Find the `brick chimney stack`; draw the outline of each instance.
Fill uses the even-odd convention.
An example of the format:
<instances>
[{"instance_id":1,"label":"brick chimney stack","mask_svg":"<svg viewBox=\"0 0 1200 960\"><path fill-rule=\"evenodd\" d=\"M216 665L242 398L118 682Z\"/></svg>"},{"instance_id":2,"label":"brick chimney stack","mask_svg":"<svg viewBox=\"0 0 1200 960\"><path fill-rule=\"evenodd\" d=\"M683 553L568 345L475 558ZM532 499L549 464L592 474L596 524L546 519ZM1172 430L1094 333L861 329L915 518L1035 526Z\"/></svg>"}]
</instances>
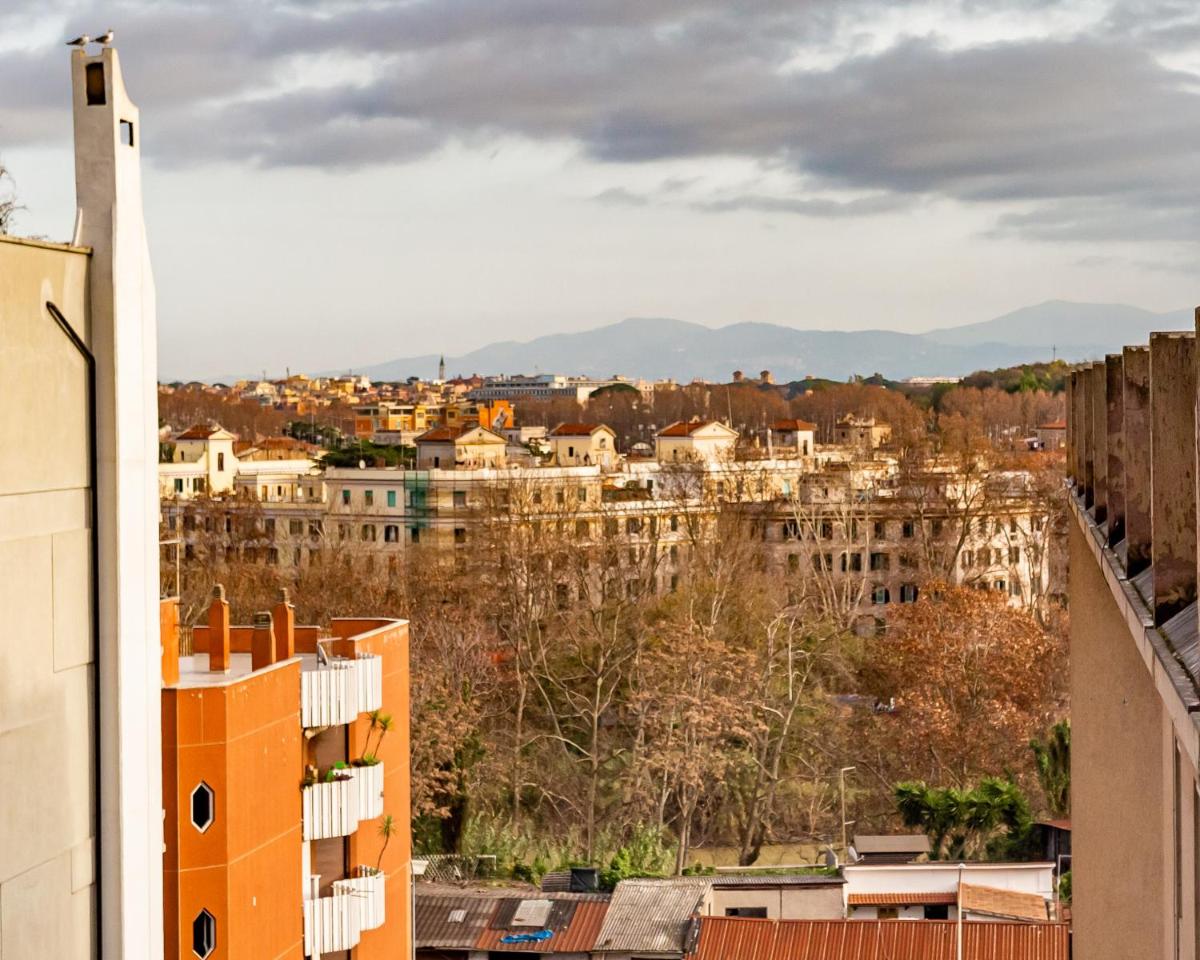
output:
<instances>
[{"instance_id":1,"label":"brick chimney stack","mask_svg":"<svg viewBox=\"0 0 1200 960\"><path fill-rule=\"evenodd\" d=\"M252 654L252 670L258 670L276 663L275 642L272 625L272 616L270 612L259 612L254 614L251 650Z\"/></svg>"},{"instance_id":2,"label":"brick chimney stack","mask_svg":"<svg viewBox=\"0 0 1200 960\"><path fill-rule=\"evenodd\" d=\"M280 600L271 611L272 619L276 662L288 659L295 655L295 607L290 601L290 595L287 587L280 590Z\"/></svg>"},{"instance_id":3,"label":"brick chimney stack","mask_svg":"<svg viewBox=\"0 0 1200 960\"><path fill-rule=\"evenodd\" d=\"M209 670L216 672L228 672L230 665L230 609L225 597L225 590L222 584L217 583L213 589L213 598L209 608L208 618L209 634L208 638L209 656Z\"/></svg>"}]
</instances>

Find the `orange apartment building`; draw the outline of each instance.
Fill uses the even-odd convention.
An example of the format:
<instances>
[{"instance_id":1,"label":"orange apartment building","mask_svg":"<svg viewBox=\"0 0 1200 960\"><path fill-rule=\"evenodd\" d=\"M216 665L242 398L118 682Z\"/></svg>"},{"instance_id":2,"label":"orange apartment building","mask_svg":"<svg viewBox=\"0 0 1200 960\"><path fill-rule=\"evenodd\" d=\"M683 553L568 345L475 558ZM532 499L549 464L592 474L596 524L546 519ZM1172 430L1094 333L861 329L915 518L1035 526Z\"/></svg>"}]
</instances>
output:
<instances>
[{"instance_id":1,"label":"orange apartment building","mask_svg":"<svg viewBox=\"0 0 1200 960\"><path fill-rule=\"evenodd\" d=\"M511 402L505 399L488 401L456 401L444 404L405 404L382 401L355 408L355 437L368 439L377 433L421 433L427 430L443 426L455 427L478 426L491 430L497 430L512 426L516 420Z\"/></svg>"},{"instance_id":2,"label":"orange apartment building","mask_svg":"<svg viewBox=\"0 0 1200 960\"><path fill-rule=\"evenodd\" d=\"M164 957L263 960L314 957L366 960L405 958L411 955L411 863L408 754L408 630L406 621L376 618L334 620L326 636L317 627L295 626L294 609L286 597L248 626L230 626L228 603L217 586L206 624L193 628L193 654L180 656L177 601L163 601L160 621L163 640L162 741L164 828Z\"/></svg>"}]
</instances>

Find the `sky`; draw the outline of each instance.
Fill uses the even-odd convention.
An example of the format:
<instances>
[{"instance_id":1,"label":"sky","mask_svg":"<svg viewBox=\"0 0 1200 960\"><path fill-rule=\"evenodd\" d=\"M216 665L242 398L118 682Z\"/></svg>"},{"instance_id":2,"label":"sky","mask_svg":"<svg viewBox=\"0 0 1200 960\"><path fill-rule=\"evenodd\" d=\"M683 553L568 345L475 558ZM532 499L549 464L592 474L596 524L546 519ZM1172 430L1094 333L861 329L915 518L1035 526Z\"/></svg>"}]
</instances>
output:
<instances>
[{"instance_id":1,"label":"sky","mask_svg":"<svg viewBox=\"0 0 1200 960\"><path fill-rule=\"evenodd\" d=\"M1200 5L1188 0L888 0L196 0L5 0L0 10L0 153L24 206L13 232L67 240L74 220L67 38L114 27L127 87L140 109L146 212L157 292L163 379L343 369L428 353L460 354L495 341L591 328L631 317L671 317L712 326L754 320L804 328L921 330L980 321L1047 299L1122 302L1161 311L1197 303L1200 256Z\"/></svg>"}]
</instances>

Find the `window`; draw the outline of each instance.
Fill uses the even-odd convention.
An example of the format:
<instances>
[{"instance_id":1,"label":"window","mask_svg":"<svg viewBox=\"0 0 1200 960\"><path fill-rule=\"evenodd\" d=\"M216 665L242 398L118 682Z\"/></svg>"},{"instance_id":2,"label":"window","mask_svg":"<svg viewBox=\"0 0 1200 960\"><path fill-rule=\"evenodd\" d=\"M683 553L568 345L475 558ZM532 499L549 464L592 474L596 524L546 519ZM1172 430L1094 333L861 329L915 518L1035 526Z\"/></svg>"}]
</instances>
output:
<instances>
[{"instance_id":1,"label":"window","mask_svg":"<svg viewBox=\"0 0 1200 960\"><path fill-rule=\"evenodd\" d=\"M349 506L351 503L351 492L348 488L341 491L341 501L343 506Z\"/></svg>"},{"instance_id":2,"label":"window","mask_svg":"<svg viewBox=\"0 0 1200 960\"><path fill-rule=\"evenodd\" d=\"M589 525L587 520L577 520L575 526L575 532L577 537L585 538L589 536Z\"/></svg>"},{"instance_id":3,"label":"window","mask_svg":"<svg viewBox=\"0 0 1200 960\"><path fill-rule=\"evenodd\" d=\"M885 521L874 521L873 526L873 536L877 539L885 539L887 531L886 530L887 525Z\"/></svg>"},{"instance_id":4,"label":"window","mask_svg":"<svg viewBox=\"0 0 1200 960\"><path fill-rule=\"evenodd\" d=\"M397 492L394 490L388 490L386 494L386 503L388 508L395 508L397 504Z\"/></svg>"},{"instance_id":5,"label":"window","mask_svg":"<svg viewBox=\"0 0 1200 960\"><path fill-rule=\"evenodd\" d=\"M540 505L542 502L542 494L540 490L535 490L532 495L532 503Z\"/></svg>"},{"instance_id":6,"label":"window","mask_svg":"<svg viewBox=\"0 0 1200 960\"><path fill-rule=\"evenodd\" d=\"M177 517L174 515L170 515L166 518L167 526L168 530L173 531L177 530Z\"/></svg>"},{"instance_id":7,"label":"window","mask_svg":"<svg viewBox=\"0 0 1200 960\"><path fill-rule=\"evenodd\" d=\"M103 63L94 62L88 64L85 68L85 88L87 105L106 105L106 88Z\"/></svg>"},{"instance_id":8,"label":"window","mask_svg":"<svg viewBox=\"0 0 1200 960\"><path fill-rule=\"evenodd\" d=\"M677 515L671 515L670 520L669 527L671 532L678 532L679 528L679 519Z\"/></svg>"},{"instance_id":9,"label":"window","mask_svg":"<svg viewBox=\"0 0 1200 960\"><path fill-rule=\"evenodd\" d=\"M302 534L303 530L303 521L299 519L291 519L289 522L289 534L293 536L298 536Z\"/></svg>"},{"instance_id":10,"label":"window","mask_svg":"<svg viewBox=\"0 0 1200 960\"><path fill-rule=\"evenodd\" d=\"M399 542L399 525L390 524L384 526L385 538L385 542L392 543Z\"/></svg>"},{"instance_id":11,"label":"window","mask_svg":"<svg viewBox=\"0 0 1200 960\"><path fill-rule=\"evenodd\" d=\"M861 572L862 568L862 555L858 553L843 553L841 561L841 566L842 572Z\"/></svg>"},{"instance_id":12,"label":"window","mask_svg":"<svg viewBox=\"0 0 1200 960\"><path fill-rule=\"evenodd\" d=\"M183 493L183 478L176 478L174 481L174 489L176 493Z\"/></svg>"},{"instance_id":13,"label":"window","mask_svg":"<svg viewBox=\"0 0 1200 960\"><path fill-rule=\"evenodd\" d=\"M586 502L587 498L587 488L584 486L579 486L577 489L577 494L576 494L578 502Z\"/></svg>"},{"instance_id":14,"label":"window","mask_svg":"<svg viewBox=\"0 0 1200 960\"><path fill-rule=\"evenodd\" d=\"M1009 564L1016 564L1020 562L1021 551L1019 546L1009 546Z\"/></svg>"},{"instance_id":15,"label":"window","mask_svg":"<svg viewBox=\"0 0 1200 960\"><path fill-rule=\"evenodd\" d=\"M559 488L556 492L556 504L560 506L565 505L566 497L565 490Z\"/></svg>"},{"instance_id":16,"label":"window","mask_svg":"<svg viewBox=\"0 0 1200 960\"><path fill-rule=\"evenodd\" d=\"M924 919L929 920L945 920L949 919L949 907L945 904L930 904L924 906Z\"/></svg>"},{"instance_id":17,"label":"window","mask_svg":"<svg viewBox=\"0 0 1200 960\"><path fill-rule=\"evenodd\" d=\"M725 917L763 918L767 918L767 908L755 906L744 906L742 907L727 907L725 910Z\"/></svg>"},{"instance_id":18,"label":"window","mask_svg":"<svg viewBox=\"0 0 1200 960\"><path fill-rule=\"evenodd\" d=\"M190 804L191 810L190 818L193 826L201 833L205 832L211 825L214 819L215 800L212 789L205 783L201 781L192 792Z\"/></svg>"},{"instance_id":19,"label":"window","mask_svg":"<svg viewBox=\"0 0 1200 960\"><path fill-rule=\"evenodd\" d=\"M293 550L292 562L294 566L300 566L302 562L302 547L295 547Z\"/></svg>"},{"instance_id":20,"label":"window","mask_svg":"<svg viewBox=\"0 0 1200 960\"><path fill-rule=\"evenodd\" d=\"M790 519L783 522L782 527L782 535L784 539L800 539L800 529L798 521L794 519Z\"/></svg>"},{"instance_id":21,"label":"window","mask_svg":"<svg viewBox=\"0 0 1200 960\"><path fill-rule=\"evenodd\" d=\"M725 485L724 481L716 481L716 497L723 497L725 494Z\"/></svg>"},{"instance_id":22,"label":"window","mask_svg":"<svg viewBox=\"0 0 1200 960\"><path fill-rule=\"evenodd\" d=\"M898 907L892 906L881 906L877 908L876 919L885 920L893 920L898 919L899 914Z\"/></svg>"},{"instance_id":23,"label":"window","mask_svg":"<svg viewBox=\"0 0 1200 960\"><path fill-rule=\"evenodd\" d=\"M914 522L910 520L903 521L902 530L902 536L905 538L912 538L915 534L915 526Z\"/></svg>"},{"instance_id":24,"label":"window","mask_svg":"<svg viewBox=\"0 0 1200 960\"><path fill-rule=\"evenodd\" d=\"M271 539L274 539L276 532L276 520L273 518L266 518L264 522L264 530L267 537Z\"/></svg>"},{"instance_id":25,"label":"window","mask_svg":"<svg viewBox=\"0 0 1200 960\"><path fill-rule=\"evenodd\" d=\"M900 603L914 603L918 598L918 587L914 584L909 583L901 585L900 594Z\"/></svg>"},{"instance_id":26,"label":"window","mask_svg":"<svg viewBox=\"0 0 1200 960\"><path fill-rule=\"evenodd\" d=\"M457 544L465 544L467 541L467 533L465 528L461 527L456 527L454 530L454 542Z\"/></svg>"},{"instance_id":27,"label":"window","mask_svg":"<svg viewBox=\"0 0 1200 960\"><path fill-rule=\"evenodd\" d=\"M963 550L961 557L961 563L962 569L967 570L973 565L973 553L969 550Z\"/></svg>"},{"instance_id":28,"label":"window","mask_svg":"<svg viewBox=\"0 0 1200 960\"><path fill-rule=\"evenodd\" d=\"M943 520L939 519L935 519L931 521L931 532L934 537L940 537L943 532Z\"/></svg>"},{"instance_id":29,"label":"window","mask_svg":"<svg viewBox=\"0 0 1200 960\"><path fill-rule=\"evenodd\" d=\"M365 506L370 507L374 505L374 491L370 489L364 491L364 500Z\"/></svg>"},{"instance_id":30,"label":"window","mask_svg":"<svg viewBox=\"0 0 1200 960\"><path fill-rule=\"evenodd\" d=\"M350 538L350 525L345 523L340 523L338 526L338 537L340 541L344 541Z\"/></svg>"},{"instance_id":31,"label":"window","mask_svg":"<svg viewBox=\"0 0 1200 960\"><path fill-rule=\"evenodd\" d=\"M833 525L832 521L822 521L820 527L820 535L822 539L833 539Z\"/></svg>"},{"instance_id":32,"label":"window","mask_svg":"<svg viewBox=\"0 0 1200 960\"><path fill-rule=\"evenodd\" d=\"M995 580L993 586L994 590L998 592L1007 592L1008 586L1007 581L1003 580Z\"/></svg>"},{"instance_id":33,"label":"window","mask_svg":"<svg viewBox=\"0 0 1200 960\"><path fill-rule=\"evenodd\" d=\"M363 524L360 533L360 539L365 542L374 542L376 538L376 529L374 524Z\"/></svg>"},{"instance_id":34,"label":"window","mask_svg":"<svg viewBox=\"0 0 1200 960\"><path fill-rule=\"evenodd\" d=\"M630 517L626 519L626 533L629 535L636 535L640 533L641 529L641 522L640 518Z\"/></svg>"},{"instance_id":35,"label":"window","mask_svg":"<svg viewBox=\"0 0 1200 960\"><path fill-rule=\"evenodd\" d=\"M872 593L872 602L876 605L882 605L890 603L890 593L886 586L879 585L875 587Z\"/></svg>"},{"instance_id":36,"label":"window","mask_svg":"<svg viewBox=\"0 0 1200 960\"><path fill-rule=\"evenodd\" d=\"M420 528L416 527L412 527L410 533L410 542L414 544L420 543Z\"/></svg>"},{"instance_id":37,"label":"window","mask_svg":"<svg viewBox=\"0 0 1200 960\"><path fill-rule=\"evenodd\" d=\"M211 955L215 947L215 918L205 909L198 914L192 923L192 948L194 953L203 960Z\"/></svg>"},{"instance_id":38,"label":"window","mask_svg":"<svg viewBox=\"0 0 1200 960\"><path fill-rule=\"evenodd\" d=\"M225 457L224 452L218 452L217 457L217 471L224 471L225 467Z\"/></svg>"},{"instance_id":39,"label":"window","mask_svg":"<svg viewBox=\"0 0 1200 960\"><path fill-rule=\"evenodd\" d=\"M308 527L308 533L310 538L315 539L320 539L323 534L323 521L319 520L314 520L309 522Z\"/></svg>"},{"instance_id":40,"label":"window","mask_svg":"<svg viewBox=\"0 0 1200 960\"><path fill-rule=\"evenodd\" d=\"M870 554L870 570L875 571L881 571L888 570L890 566L890 558L887 553L879 552L874 552Z\"/></svg>"},{"instance_id":41,"label":"window","mask_svg":"<svg viewBox=\"0 0 1200 960\"><path fill-rule=\"evenodd\" d=\"M789 572L795 572L799 570L800 558L799 554L793 553L788 554L787 563Z\"/></svg>"},{"instance_id":42,"label":"window","mask_svg":"<svg viewBox=\"0 0 1200 960\"><path fill-rule=\"evenodd\" d=\"M279 561L279 553L277 548L273 547L268 549L267 558L267 562L271 565L278 565Z\"/></svg>"}]
</instances>

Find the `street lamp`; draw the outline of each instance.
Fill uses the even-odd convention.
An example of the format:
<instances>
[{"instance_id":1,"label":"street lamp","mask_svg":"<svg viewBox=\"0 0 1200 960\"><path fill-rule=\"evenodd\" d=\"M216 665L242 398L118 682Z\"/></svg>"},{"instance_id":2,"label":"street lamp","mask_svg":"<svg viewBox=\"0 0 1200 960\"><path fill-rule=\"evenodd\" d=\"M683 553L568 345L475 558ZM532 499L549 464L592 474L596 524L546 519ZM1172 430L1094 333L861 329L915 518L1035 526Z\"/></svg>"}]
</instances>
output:
<instances>
[{"instance_id":1,"label":"street lamp","mask_svg":"<svg viewBox=\"0 0 1200 960\"><path fill-rule=\"evenodd\" d=\"M848 862L849 860L849 850L847 842L847 834L846 829L848 825L846 818L845 774L856 770L855 766L849 766L839 769L839 788L840 794L841 818L842 848Z\"/></svg>"}]
</instances>

